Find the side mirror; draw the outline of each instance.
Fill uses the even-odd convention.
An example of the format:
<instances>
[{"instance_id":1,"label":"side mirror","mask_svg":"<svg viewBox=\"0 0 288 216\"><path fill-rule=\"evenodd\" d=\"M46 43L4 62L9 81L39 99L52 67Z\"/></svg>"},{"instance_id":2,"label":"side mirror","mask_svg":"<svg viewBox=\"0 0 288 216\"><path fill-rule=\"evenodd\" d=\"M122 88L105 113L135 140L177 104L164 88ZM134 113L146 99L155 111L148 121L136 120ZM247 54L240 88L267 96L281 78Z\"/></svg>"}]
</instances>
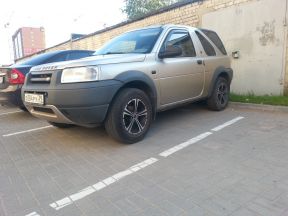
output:
<instances>
[{"instance_id":1,"label":"side mirror","mask_svg":"<svg viewBox=\"0 0 288 216\"><path fill-rule=\"evenodd\" d=\"M182 54L182 49L176 46L167 46L165 50L161 52L161 51L159 52L158 57L161 59L174 57L181 56Z\"/></svg>"}]
</instances>

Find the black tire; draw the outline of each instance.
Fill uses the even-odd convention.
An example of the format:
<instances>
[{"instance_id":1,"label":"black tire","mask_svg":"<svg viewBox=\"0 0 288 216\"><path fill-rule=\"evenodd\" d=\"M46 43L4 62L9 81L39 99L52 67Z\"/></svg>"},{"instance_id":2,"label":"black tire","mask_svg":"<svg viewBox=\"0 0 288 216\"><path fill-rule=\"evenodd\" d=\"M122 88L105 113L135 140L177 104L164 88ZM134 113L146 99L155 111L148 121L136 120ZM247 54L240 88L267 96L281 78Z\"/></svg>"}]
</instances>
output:
<instances>
[{"instance_id":1,"label":"black tire","mask_svg":"<svg viewBox=\"0 0 288 216\"><path fill-rule=\"evenodd\" d=\"M123 143L131 144L142 140L148 131L150 127L152 120L152 106L149 97L142 91L138 89L132 88L126 88L121 91L116 97L112 104L105 122L105 128L108 134L115 139Z\"/></svg>"},{"instance_id":2,"label":"black tire","mask_svg":"<svg viewBox=\"0 0 288 216\"><path fill-rule=\"evenodd\" d=\"M60 128L69 128L74 126L70 124L60 123L52 122L48 121L48 123L55 127Z\"/></svg>"},{"instance_id":3,"label":"black tire","mask_svg":"<svg viewBox=\"0 0 288 216\"><path fill-rule=\"evenodd\" d=\"M28 112L27 108L25 106L21 106L18 108L25 112Z\"/></svg>"},{"instance_id":4,"label":"black tire","mask_svg":"<svg viewBox=\"0 0 288 216\"><path fill-rule=\"evenodd\" d=\"M228 104L230 91L230 87L228 82L225 78L221 77L217 78L217 79L215 84L211 95L207 100L207 104L209 108L209 109L213 110L218 111L224 110L227 106Z\"/></svg>"}]
</instances>

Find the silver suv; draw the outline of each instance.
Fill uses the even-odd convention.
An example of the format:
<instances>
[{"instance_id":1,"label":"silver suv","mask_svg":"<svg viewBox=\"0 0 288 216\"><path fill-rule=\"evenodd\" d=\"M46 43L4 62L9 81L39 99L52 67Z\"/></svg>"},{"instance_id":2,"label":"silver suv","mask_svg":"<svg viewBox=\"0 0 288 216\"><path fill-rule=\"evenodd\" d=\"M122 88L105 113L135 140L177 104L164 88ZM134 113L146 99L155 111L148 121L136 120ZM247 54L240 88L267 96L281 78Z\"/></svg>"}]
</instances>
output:
<instances>
[{"instance_id":1,"label":"silver suv","mask_svg":"<svg viewBox=\"0 0 288 216\"><path fill-rule=\"evenodd\" d=\"M229 93L233 72L230 66L230 60L218 35L213 31L178 25L164 25L160 26L153 26L128 32L113 39L96 52L93 56L79 60L42 65L32 68L25 81L22 91L22 98L25 105L31 114L39 118L45 119L55 126L60 128L75 125L93 127L103 123L109 135L118 140L125 143L134 143L143 139L149 128L157 112L175 107L185 103L206 99L209 107L214 110L222 110L228 105Z\"/></svg>"}]
</instances>

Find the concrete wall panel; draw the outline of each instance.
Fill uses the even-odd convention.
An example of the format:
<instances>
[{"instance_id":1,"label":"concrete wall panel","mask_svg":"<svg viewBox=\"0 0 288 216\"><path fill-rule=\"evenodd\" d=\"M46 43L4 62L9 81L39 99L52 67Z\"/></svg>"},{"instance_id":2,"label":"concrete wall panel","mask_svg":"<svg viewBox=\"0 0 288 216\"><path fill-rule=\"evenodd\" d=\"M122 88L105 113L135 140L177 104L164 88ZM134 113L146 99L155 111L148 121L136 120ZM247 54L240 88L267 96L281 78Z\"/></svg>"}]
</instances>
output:
<instances>
[{"instance_id":1,"label":"concrete wall panel","mask_svg":"<svg viewBox=\"0 0 288 216\"><path fill-rule=\"evenodd\" d=\"M218 32L225 44L229 55L234 51L240 51L240 59L232 59L232 66L234 70L234 79L232 85L232 91L238 93L254 93L258 95L270 94L275 95L283 94L283 84L285 68L283 64L284 56L284 48L286 47L285 36L286 31L283 23L285 15L286 0L263 0L255 2L251 2L239 5L236 5L210 13L204 14L202 18L202 27L212 29Z\"/></svg>"}]
</instances>

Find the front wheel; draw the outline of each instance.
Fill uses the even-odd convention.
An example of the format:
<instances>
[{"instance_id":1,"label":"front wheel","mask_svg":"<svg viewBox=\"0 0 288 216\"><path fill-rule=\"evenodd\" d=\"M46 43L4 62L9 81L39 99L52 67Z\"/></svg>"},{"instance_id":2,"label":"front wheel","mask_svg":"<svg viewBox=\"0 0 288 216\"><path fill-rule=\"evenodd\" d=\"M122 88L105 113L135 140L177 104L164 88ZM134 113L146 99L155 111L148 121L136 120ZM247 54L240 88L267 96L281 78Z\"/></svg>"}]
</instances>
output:
<instances>
[{"instance_id":1,"label":"front wheel","mask_svg":"<svg viewBox=\"0 0 288 216\"><path fill-rule=\"evenodd\" d=\"M24 106L19 106L19 110L20 109L25 112L28 112L27 108Z\"/></svg>"},{"instance_id":2,"label":"front wheel","mask_svg":"<svg viewBox=\"0 0 288 216\"><path fill-rule=\"evenodd\" d=\"M108 134L112 137L121 142L131 144L142 140L148 131L149 128L152 121L152 106L149 98L146 93L138 89L132 88L128 88L121 91L117 96L112 104L105 122L105 127Z\"/></svg>"},{"instance_id":3,"label":"front wheel","mask_svg":"<svg viewBox=\"0 0 288 216\"><path fill-rule=\"evenodd\" d=\"M69 128L74 126L70 124L60 123L52 122L48 121L48 123L55 127L60 128Z\"/></svg>"},{"instance_id":4,"label":"front wheel","mask_svg":"<svg viewBox=\"0 0 288 216\"><path fill-rule=\"evenodd\" d=\"M213 110L218 111L224 110L227 107L229 99L230 87L227 80L225 78L221 77L219 77L216 81L213 91L210 97L208 98L207 103L208 107Z\"/></svg>"}]
</instances>

